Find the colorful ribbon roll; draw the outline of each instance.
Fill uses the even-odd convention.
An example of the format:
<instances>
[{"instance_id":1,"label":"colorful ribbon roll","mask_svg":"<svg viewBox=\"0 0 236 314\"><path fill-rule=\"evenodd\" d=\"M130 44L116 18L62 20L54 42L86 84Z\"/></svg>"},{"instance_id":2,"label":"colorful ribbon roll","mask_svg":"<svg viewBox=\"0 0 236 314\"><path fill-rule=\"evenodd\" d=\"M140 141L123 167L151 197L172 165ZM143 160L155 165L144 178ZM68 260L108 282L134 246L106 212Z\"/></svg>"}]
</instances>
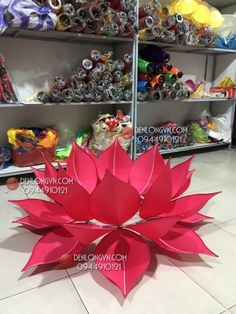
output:
<instances>
[{"instance_id":1,"label":"colorful ribbon roll","mask_svg":"<svg viewBox=\"0 0 236 314\"><path fill-rule=\"evenodd\" d=\"M54 78L53 89L56 89L60 90L64 89L66 84L64 78L62 77L57 77L55 79Z\"/></svg>"},{"instance_id":2,"label":"colorful ribbon roll","mask_svg":"<svg viewBox=\"0 0 236 314\"><path fill-rule=\"evenodd\" d=\"M78 17L73 17L72 20L72 25L70 29L71 32L83 32L85 28L86 24L82 22L81 21Z\"/></svg>"},{"instance_id":3,"label":"colorful ribbon roll","mask_svg":"<svg viewBox=\"0 0 236 314\"><path fill-rule=\"evenodd\" d=\"M62 12L71 16L72 18L75 14L75 7L70 3L65 3L67 4L63 4L62 7Z\"/></svg>"},{"instance_id":4,"label":"colorful ribbon roll","mask_svg":"<svg viewBox=\"0 0 236 314\"><path fill-rule=\"evenodd\" d=\"M141 18L151 14L152 10L151 4L146 4L139 8L139 17Z\"/></svg>"},{"instance_id":5,"label":"colorful ribbon roll","mask_svg":"<svg viewBox=\"0 0 236 314\"><path fill-rule=\"evenodd\" d=\"M37 94L37 98L40 102L44 103L48 103L49 101L49 96L46 92L42 91Z\"/></svg>"},{"instance_id":6,"label":"colorful ribbon roll","mask_svg":"<svg viewBox=\"0 0 236 314\"><path fill-rule=\"evenodd\" d=\"M151 83L148 81L138 81L137 87L138 91L145 92L145 91L149 91L152 87Z\"/></svg>"},{"instance_id":7,"label":"colorful ribbon roll","mask_svg":"<svg viewBox=\"0 0 236 314\"><path fill-rule=\"evenodd\" d=\"M70 88L65 89L63 90L61 96L62 94L62 98L64 102L68 103L72 102L72 101L74 97L74 93L72 89Z\"/></svg>"},{"instance_id":8,"label":"colorful ribbon roll","mask_svg":"<svg viewBox=\"0 0 236 314\"><path fill-rule=\"evenodd\" d=\"M164 81L168 83L173 84L176 82L177 78L175 74L163 74L164 76Z\"/></svg>"},{"instance_id":9,"label":"colorful ribbon roll","mask_svg":"<svg viewBox=\"0 0 236 314\"><path fill-rule=\"evenodd\" d=\"M84 59L82 62L82 66L85 71L90 71L93 67L93 62L89 59Z\"/></svg>"},{"instance_id":10,"label":"colorful ribbon roll","mask_svg":"<svg viewBox=\"0 0 236 314\"><path fill-rule=\"evenodd\" d=\"M147 73L139 73L138 76L138 81L150 81L152 79L152 75L151 75Z\"/></svg>"},{"instance_id":11,"label":"colorful ribbon roll","mask_svg":"<svg viewBox=\"0 0 236 314\"><path fill-rule=\"evenodd\" d=\"M103 17L103 13L101 9L99 8L101 7L95 6L91 6L89 9L89 13L92 20L98 21L102 20Z\"/></svg>"},{"instance_id":12,"label":"colorful ribbon roll","mask_svg":"<svg viewBox=\"0 0 236 314\"><path fill-rule=\"evenodd\" d=\"M138 68L139 72L144 73L148 73L150 74L154 72L154 65L152 63L141 58L138 58Z\"/></svg>"},{"instance_id":13,"label":"colorful ribbon roll","mask_svg":"<svg viewBox=\"0 0 236 314\"><path fill-rule=\"evenodd\" d=\"M140 29L147 28L153 28L151 27L155 24L154 23L152 16L146 16L142 18L139 21L139 27Z\"/></svg>"},{"instance_id":14,"label":"colorful ribbon roll","mask_svg":"<svg viewBox=\"0 0 236 314\"><path fill-rule=\"evenodd\" d=\"M56 30L60 31L64 31L70 28L73 24L71 17L68 14L62 13L58 16L57 26L56 24Z\"/></svg>"},{"instance_id":15,"label":"colorful ribbon roll","mask_svg":"<svg viewBox=\"0 0 236 314\"><path fill-rule=\"evenodd\" d=\"M62 6L62 1L60 0L48 0L48 3L50 7L57 15L61 12Z\"/></svg>"},{"instance_id":16,"label":"colorful ribbon roll","mask_svg":"<svg viewBox=\"0 0 236 314\"><path fill-rule=\"evenodd\" d=\"M137 100L141 102L145 101L148 97L149 93L148 95L148 92L144 91L145 92L138 91L137 94Z\"/></svg>"}]
</instances>

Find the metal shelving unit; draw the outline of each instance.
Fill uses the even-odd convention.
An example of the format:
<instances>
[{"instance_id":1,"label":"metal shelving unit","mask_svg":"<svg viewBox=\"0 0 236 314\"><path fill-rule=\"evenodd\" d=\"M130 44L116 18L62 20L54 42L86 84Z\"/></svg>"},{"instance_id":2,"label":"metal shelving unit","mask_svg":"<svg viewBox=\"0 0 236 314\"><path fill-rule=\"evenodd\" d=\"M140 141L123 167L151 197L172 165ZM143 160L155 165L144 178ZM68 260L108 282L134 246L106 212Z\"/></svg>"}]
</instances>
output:
<instances>
[{"instance_id":1,"label":"metal shelving unit","mask_svg":"<svg viewBox=\"0 0 236 314\"><path fill-rule=\"evenodd\" d=\"M167 43L155 41L141 41L140 39L139 44L142 45L156 45L163 48L173 52L193 53L197 54L214 55L225 54L229 54L236 53L236 50L207 47L198 46L184 45L179 45L172 43Z\"/></svg>"},{"instance_id":2,"label":"metal shelving unit","mask_svg":"<svg viewBox=\"0 0 236 314\"><path fill-rule=\"evenodd\" d=\"M189 151L195 151L203 149L220 148L224 147L228 147L229 144L227 143L222 142L220 143L210 143L202 144L198 143L190 146L187 146L176 148L165 150L160 150L160 152L162 155L166 155L175 153L179 153ZM139 154L137 154L137 157L141 155Z\"/></svg>"},{"instance_id":3,"label":"metal shelving unit","mask_svg":"<svg viewBox=\"0 0 236 314\"><path fill-rule=\"evenodd\" d=\"M126 43L132 43L134 38L118 37L108 36L91 34L79 33L68 32L52 31L39 31L23 29L15 29L7 29L0 37L24 39L51 41L61 42L74 43L96 43L100 45L109 43L113 44Z\"/></svg>"},{"instance_id":4,"label":"metal shelving unit","mask_svg":"<svg viewBox=\"0 0 236 314\"><path fill-rule=\"evenodd\" d=\"M48 103L34 102L26 103L28 102L16 103L12 103L0 104L0 108L5 108L12 107L16 108L21 107L34 107L39 106L43 107L60 106L92 106L111 105L121 105L130 104L133 102L131 101L121 101L117 102L113 101L105 101L101 102L83 102L73 103L75 102L67 103L63 102L57 103Z\"/></svg>"},{"instance_id":5,"label":"metal shelving unit","mask_svg":"<svg viewBox=\"0 0 236 314\"><path fill-rule=\"evenodd\" d=\"M129 45L131 53L135 54L135 43L133 38L106 36L91 34L75 33L71 32L49 31L38 31L23 29L15 29L7 29L4 33L0 35L0 39L4 38L12 40L30 40L46 42L74 44L82 47L88 45L92 46L92 44L99 46L104 50L109 46L113 52L118 45L120 51L120 45ZM112 111L116 110L117 106L129 106L132 120L134 116L134 100L130 101L113 101L91 102L66 103L62 102L58 103L43 103L35 101L31 102L7 103L0 104L0 115L1 113L1 109L20 108L24 109L29 108L46 108L73 107L90 108L94 106L99 113L99 107L108 105L112 106ZM19 167L13 165L0 171L0 178L5 177L25 174L32 173L32 167ZM42 170L44 169L44 165L37 165L33 167ZM135 71L135 65L133 62L132 71ZM132 153L133 155L133 147L131 147Z\"/></svg>"},{"instance_id":6,"label":"metal shelving unit","mask_svg":"<svg viewBox=\"0 0 236 314\"><path fill-rule=\"evenodd\" d=\"M133 82L137 82L138 66L137 68L138 50L140 45L157 45L171 52L177 52L191 54L200 54L215 57L221 55L236 54L236 50L221 49L215 48L208 48L192 46L180 46L175 44L152 41L143 41L139 40L137 35L132 38L123 38L90 34L84 34L68 32L50 31L39 31L20 29L9 29L0 36L1 37L6 38L19 39L34 40L55 42L72 43L81 45L86 44L96 44L101 46L111 45L113 48L119 45L126 44L132 45L132 50L134 58L133 67ZM86 103L82 102L78 103L49 103L43 104L39 102L10 104L0 104L0 108L24 108L29 107L31 108L65 106L79 106L83 107L88 106L114 105L114 107L121 105L131 105L131 116L133 123L135 129L137 125L138 107L149 103L157 105L165 102L156 102L152 101L138 102L137 99L137 84L133 84L133 98L131 102L126 101L114 102L115 101L101 102L96 102ZM165 154L210 148L227 146L230 144L224 143L211 143L207 144L196 144L196 145L161 151L163 155ZM11 166L8 168L0 171L0 177L16 175L20 175L32 172L31 167L24 167L20 168L15 166ZM233 108L233 115L235 110L235 100L230 99L208 98L201 99L179 100L173 101L176 103L180 102L187 103L225 102L226 103L232 102ZM133 158L137 158L136 149L136 139L134 135L134 139L131 151ZM38 169L43 169L44 165L39 165L34 167Z\"/></svg>"},{"instance_id":7,"label":"metal shelving unit","mask_svg":"<svg viewBox=\"0 0 236 314\"><path fill-rule=\"evenodd\" d=\"M3 178L9 176L15 176L24 174L28 174L33 172L32 167L39 170L43 170L45 169L45 165L37 165L30 167L18 167L14 165L12 165L7 168L0 171L0 178ZM55 161L53 164L56 169L58 166L58 165ZM66 165L66 163L61 163L61 164L64 168Z\"/></svg>"},{"instance_id":8,"label":"metal shelving unit","mask_svg":"<svg viewBox=\"0 0 236 314\"><path fill-rule=\"evenodd\" d=\"M137 104L139 105L152 104L156 104L156 105L169 102L184 103L200 103L217 102L234 102L234 99L224 98L197 98L199 99L194 99L178 100L178 99L170 101L167 100L163 101L155 101L149 100L142 102L138 101Z\"/></svg>"},{"instance_id":9,"label":"metal shelving unit","mask_svg":"<svg viewBox=\"0 0 236 314\"><path fill-rule=\"evenodd\" d=\"M143 46L154 45L158 46L170 52L174 52L192 54L206 55L205 76L207 74L208 56L213 56L214 60L212 65L215 66L216 62L216 56L223 55L236 54L236 50L215 48L208 47L194 46L181 46L177 44L173 43L167 43L155 41L145 41L137 39L137 44L138 48ZM144 105L151 104L154 106L160 105L171 102L178 103L211 103L213 104L219 102L231 103L232 108L231 125L233 125L236 103L236 99L227 99L209 98L191 99L185 100L163 101L159 102L153 101L149 101L139 102L136 95L135 103L136 103L138 107ZM180 148L161 151L162 154L166 154L182 152L191 150L193 151L201 149L216 148L216 149L223 146L231 148L231 144L227 143L211 143L207 144L197 144L192 146L180 147ZM136 151L136 134L134 134L134 151ZM137 120L138 111L136 109L136 122ZM135 154L134 158L137 158L138 154ZM137 60L136 58L136 67L138 67ZM214 78L212 76L212 81ZM213 75L214 77L214 70Z\"/></svg>"}]
</instances>

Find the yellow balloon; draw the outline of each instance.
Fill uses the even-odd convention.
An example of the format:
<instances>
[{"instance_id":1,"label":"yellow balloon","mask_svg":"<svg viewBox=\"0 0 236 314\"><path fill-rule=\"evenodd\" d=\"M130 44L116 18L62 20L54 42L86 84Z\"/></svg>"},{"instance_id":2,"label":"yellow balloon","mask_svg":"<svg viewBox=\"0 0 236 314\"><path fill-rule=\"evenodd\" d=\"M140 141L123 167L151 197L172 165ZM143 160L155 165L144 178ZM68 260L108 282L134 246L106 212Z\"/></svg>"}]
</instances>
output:
<instances>
[{"instance_id":1,"label":"yellow balloon","mask_svg":"<svg viewBox=\"0 0 236 314\"><path fill-rule=\"evenodd\" d=\"M213 28L217 28L221 26L223 24L224 20L223 16L221 14L218 10L214 9L213 8L210 12L209 20L208 21L209 25Z\"/></svg>"},{"instance_id":2,"label":"yellow balloon","mask_svg":"<svg viewBox=\"0 0 236 314\"><path fill-rule=\"evenodd\" d=\"M192 14L192 18L197 22L201 24L207 24L207 23L209 19L210 12L208 7L204 4L198 4L195 9L194 13Z\"/></svg>"},{"instance_id":3,"label":"yellow balloon","mask_svg":"<svg viewBox=\"0 0 236 314\"><path fill-rule=\"evenodd\" d=\"M197 5L197 2L194 0L179 0L177 3L176 8L178 11L178 13L182 13L184 15L192 14L194 11Z\"/></svg>"},{"instance_id":4,"label":"yellow balloon","mask_svg":"<svg viewBox=\"0 0 236 314\"><path fill-rule=\"evenodd\" d=\"M174 15L174 14L178 13L175 8L176 4L179 0L174 0L172 1L167 5L169 12L170 15Z\"/></svg>"}]
</instances>

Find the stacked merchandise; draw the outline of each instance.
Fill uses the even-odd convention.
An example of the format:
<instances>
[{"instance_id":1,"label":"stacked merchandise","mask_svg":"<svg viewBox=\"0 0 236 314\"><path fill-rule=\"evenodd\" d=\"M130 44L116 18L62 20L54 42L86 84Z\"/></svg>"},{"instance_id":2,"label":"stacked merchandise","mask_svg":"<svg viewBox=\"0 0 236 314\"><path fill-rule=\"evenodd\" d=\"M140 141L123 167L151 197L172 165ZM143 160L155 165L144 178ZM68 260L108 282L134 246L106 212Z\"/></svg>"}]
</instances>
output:
<instances>
[{"instance_id":1,"label":"stacked merchandise","mask_svg":"<svg viewBox=\"0 0 236 314\"><path fill-rule=\"evenodd\" d=\"M177 43L180 45L194 45L208 47L215 47L216 43L216 34L215 29L221 26L224 20L224 19L218 10L204 1L186 0L172 0L168 5L164 6L157 0L153 0L139 9L139 36L141 40L156 40L168 43Z\"/></svg>"},{"instance_id":2,"label":"stacked merchandise","mask_svg":"<svg viewBox=\"0 0 236 314\"><path fill-rule=\"evenodd\" d=\"M117 101L125 100L126 101L131 101L132 97L132 80L131 65L133 61L132 56L128 54L125 54L122 59L112 60L112 52L102 53L96 50L92 50L87 58L83 59L80 66L73 73L67 81L62 77L56 77L53 83L50 91L43 91L38 93L38 100L45 103L50 102L56 103L61 102L86 102Z\"/></svg>"},{"instance_id":3,"label":"stacked merchandise","mask_svg":"<svg viewBox=\"0 0 236 314\"><path fill-rule=\"evenodd\" d=\"M128 150L130 146L133 134L132 124L129 115L125 115L120 109L114 114L100 114L96 117L95 121L91 122L92 129L80 128L76 136L65 127L59 131L52 127L44 128L33 127L29 128L20 128L18 129L10 128L7 132L8 141L11 146L11 150L4 148L0 148L0 168L6 167L6 163L12 158L12 162L19 167L31 166L44 163L44 157L51 161L65 161L72 149L72 141L75 140L77 144L87 151L88 149L97 155L107 148L108 148L117 138L124 149Z\"/></svg>"},{"instance_id":4,"label":"stacked merchandise","mask_svg":"<svg viewBox=\"0 0 236 314\"><path fill-rule=\"evenodd\" d=\"M6 70L5 61L4 57L0 54L0 104L3 103L12 103L17 102L17 97L14 91L10 78L9 72Z\"/></svg>"},{"instance_id":5,"label":"stacked merchandise","mask_svg":"<svg viewBox=\"0 0 236 314\"><path fill-rule=\"evenodd\" d=\"M150 46L150 45L140 50L138 62L138 87L137 85L138 93L138 101L144 101L148 98L155 101L170 100L181 100L188 99L191 93L188 91L183 83L178 80L184 75L178 68L174 67L169 63L170 59L170 55L163 50L157 46Z\"/></svg>"},{"instance_id":6,"label":"stacked merchandise","mask_svg":"<svg viewBox=\"0 0 236 314\"><path fill-rule=\"evenodd\" d=\"M116 114L113 115L109 114L102 114L98 115L97 119L92 123L93 133L91 139L90 137L88 148L96 155L100 155L102 151L106 149L116 140L118 140L121 146L127 151L130 146L133 134L133 130L131 121L129 115L125 115L121 110L117 110Z\"/></svg>"},{"instance_id":7,"label":"stacked merchandise","mask_svg":"<svg viewBox=\"0 0 236 314\"><path fill-rule=\"evenodd\" d=\"M233 14L225 14L223 15L224 21L222 25L218 28L216 29L216 33L217 37L216 46L219 48L228 49L232 49L236 50L236 12Z\"/></svg>"},{"instance_id":8,"label":"stacked merchandise","mask_svg":"<svg viewBox=\"0 0 236 314\"><path fill-rule=\"evenodd\" d=\"M165 151L182 147L191 146L195 144L206 144L214 142L227 142L230 140L231 136L230 132L231 128L230 116L226 113L213 118L208 112L204 111L198 119L188 121L183 125L179 125L172 121L166 121L158 123L154 126L144 127L138 127L137 130L136 144L137 148L137 154L142 153L151 148L153 145L158 144L159 149Z\"/></svg>"},{"instance_id":9,"label":"stacked merchandise","mask_svg":"<svg viewBox=\"0 0 236 314\"><path fill-rule=\"evenodd\" d=\"M92 121L90 130L85 128L80 128L75 136L64 124L63 129L59 130L60 137L60 141L56 151L56 157L58 161L64 161L69 155L72 149L72 145L71 144L73 140L80 146L87 150L88 148L96 155L98 155L107 148L117 139L118 139L122 147L126 150L129 148L133 134L133 130L129 115L125 115L121 110L117 110L116 114L99 114L94 121Z\"/></svg>"},{"instance_id":10,"label":"stacked merchandise","mask_svg":"<svg viewBox=\"0 0 236 314\"><path fill-rule=\"evenodd\" d=\"M100 0L95 2L84 0L34 0L36 1L28 0L21 1L17 0L2 0L0 4L0 33L9 27L17 27L41 30L50 30L67 31L112 36L131 37L134 33L134 23L137 19L135 10L136 2L137 1L133 0L104 1Z\"/></svg>"},{"instance_id":11,"label":"stacked merchandise","mask_svg":"<svg viewBox=\"0 0 236 314\"><path fill-rule=\"evenodd\" d=\"M139 127L137 135L136 140L137 153L143 153L157 143L160 150L168 150L177 148L182 147L190 146L195 143L194 139L191 133L186 126L177 125L175 122L169 121L159 123L153 127Z\"/></svg>"},{"instance_id":12,"label":"stacked merchandise","mask_svg":"<svg viewBox=\"0 0 236 314\"><path fill-rule=\"evenodd\" d=\"M9 148L1 147L0 148L0 170L7 168L11 163L10 161L11 159L11 152Z\"/></svg>"},{"instance_id":13,"label":"stacked merchandise","mask_svg":"<svg viewBox=\"0 0 236 314\"><path fill-rule=\"evenodd\" d=\"M33 128L28 128L14 129L12 128L7 131L8 141L12 148L12 160L15 165L21 167L35 165L40 164L44 162L43 156L51 161L55 160L55 150L58 143L59 139L57 131L53 128Z\"/></svg>"}]
</instances>

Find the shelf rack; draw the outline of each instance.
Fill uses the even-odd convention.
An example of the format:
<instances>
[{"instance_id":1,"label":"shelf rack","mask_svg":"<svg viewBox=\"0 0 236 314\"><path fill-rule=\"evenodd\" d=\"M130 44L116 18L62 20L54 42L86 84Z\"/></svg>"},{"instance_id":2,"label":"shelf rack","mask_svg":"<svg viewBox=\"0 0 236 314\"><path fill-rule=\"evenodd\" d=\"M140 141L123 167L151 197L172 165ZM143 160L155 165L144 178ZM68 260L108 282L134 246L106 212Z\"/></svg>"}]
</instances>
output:
<instances>
[{"instance_id":1,"label":"shelf rack","mask_svg":"<svg viewBox=\"0 0 236 314\"><path fill-rule=\"evenodd\" d=\"M79 33L68 32L52 31L39 31L23 29L18 29L10 28L5 31L0 37L24 39L51 41L61 42L74 43L80 43L84 42L89 43L97 43L101 45L109 43L113 44L126 43L132 43L134 38L118 37L108 36L91 34Z\"/></svg>"},{"instance_id":2,"label":"shelf rack","mask_svg":"<svg viewBox=\"0 0 236 314\"><path fill-rule=\"evenodd\" d=\"M196 151L200 150L205 149L217 148L228 147L229 143L226 143L223 142L219 143L205 143L203 144L199 143L189 146L187 146L176 148L165 150L160 150L160 152L162 155L166 155L175 153L179 153L189 151ZM137 157L141 155L142 154L137 154Z\"/></svg>"},{"instance_id":3,"label":"shelf rack","mask_svg":"<svg viewBox=\"0 0 236 314\"><path fill-rule=\"evenodd\" d=\"M63 102L57 103L50 103L32 102L12 103L0 103L0 109L3 108L14 107L12 108L27 107L34 107L39 106L43 107L60 106L92 106L111 105L123 105L130 104L133 102L131 101L117 101L119 102L111 101L103 101L101 102L83 102L73 103L75 102L67 103Z\"/></svg>"},{"instance_id":4,"label":"shelf rack","mask_svg":"<svg viewBox=\"0 0 236 314\"><path fill-rule=\"evenodd\" d=\"M108 44L114 46L125 44L129 44L133 46L134 65L133 65L134 83L137 78L137 68L138 50L140 45L157 45L171 52L176 52L192 54L200 54L214 56L236 54L236 50L213 48L208 48L192 46L180 46L175 44L152 41L143 41L139 40L137 35L132 38L123 38L90 34L84 34L68 32L50 31L38 31L22 29L9 29L0 36L0 37L7 38L45 41L81 44L91 43L103 46ZM112 105L116 106L123 105L131 105L131 114L134 127L137 125L137 106L150 103L157 104L167 102L156 102L152 101L138 102L135 96L131 102L122 101L118 102L110 101L106 102L76 103L49 103L43 104L38 102L10 104L0 104L0 108L25 108L30 106L31 108L41 106L46 108L53 106L89 106ZM196 145L161 151L162 155L173 153L212 148L224 147L231 146L226 143L211 143L209 144L196 144ZM31 167L21 167L11 166L6 169L0 171L0 177L4 177L16 175L20 175L33 172L32 171ZM174 102L192 103L215 102L233 102L233 116L235 111L235 100L231 99L201 98L202 99L178 100ZM132 154L135 159L138 155L136 153L136 142L134 138L134 143L132 149ZM136 84L133 84L133 95L138 95L137 94L137 88ZM43 169L45 165L39 165L34 167L38 169Z\"/></svg>"},{"instance_id":5,"label":"shelf rack","mask_svg":"<svg viewBox=\"0 0 236 314\"><path fill-rule=\"evenodd\" d=\"M236 53L236 50L207 47L198 46L184 45L179 45L172 43L167 43L155 41L143 41L139 40L139 44L142 45L156 45L164 49L166 49L173 52L195 53L196 54L216 55L225 54L229 54Z\"/></svg>"},{"instance_id":6,"label":"shelf rack","mask_svg":"<svg viewBox=\"0 0 236 314\"><path fill-rule=\"evenodd\" d=\"M217 102L224 102L229 103L227 102L232 102L236 101L234 99L224 98L197 98L195 99L178 100L178 99L173 100L157 101L149 100L141 102L142 101L137 101L138 106L139 105L152 104L156 104L156 105L169 102L184 103L200 103Z\"/></svg>"},{"instance_id":7,"label":"shelf rack","mask_svg":"<svg viewBox=\"0 0 236 314\"><path fill-rule=\"evenodd\" d=\"M7 168L0 170L0 178L2 178L10 176L15 176L25 174L33 173L32 167L23 167L18 167L14 165L12 165ZM37 165L33 166L33 168L40 170L44 170L45 169L45 165L41 164L43 165ZM55 162L54 161L53 166L56 168L58 168L58 164ZM66 165L66 163L61 163L61 164L64 168Z\"/></svg>"}]
</instances>

